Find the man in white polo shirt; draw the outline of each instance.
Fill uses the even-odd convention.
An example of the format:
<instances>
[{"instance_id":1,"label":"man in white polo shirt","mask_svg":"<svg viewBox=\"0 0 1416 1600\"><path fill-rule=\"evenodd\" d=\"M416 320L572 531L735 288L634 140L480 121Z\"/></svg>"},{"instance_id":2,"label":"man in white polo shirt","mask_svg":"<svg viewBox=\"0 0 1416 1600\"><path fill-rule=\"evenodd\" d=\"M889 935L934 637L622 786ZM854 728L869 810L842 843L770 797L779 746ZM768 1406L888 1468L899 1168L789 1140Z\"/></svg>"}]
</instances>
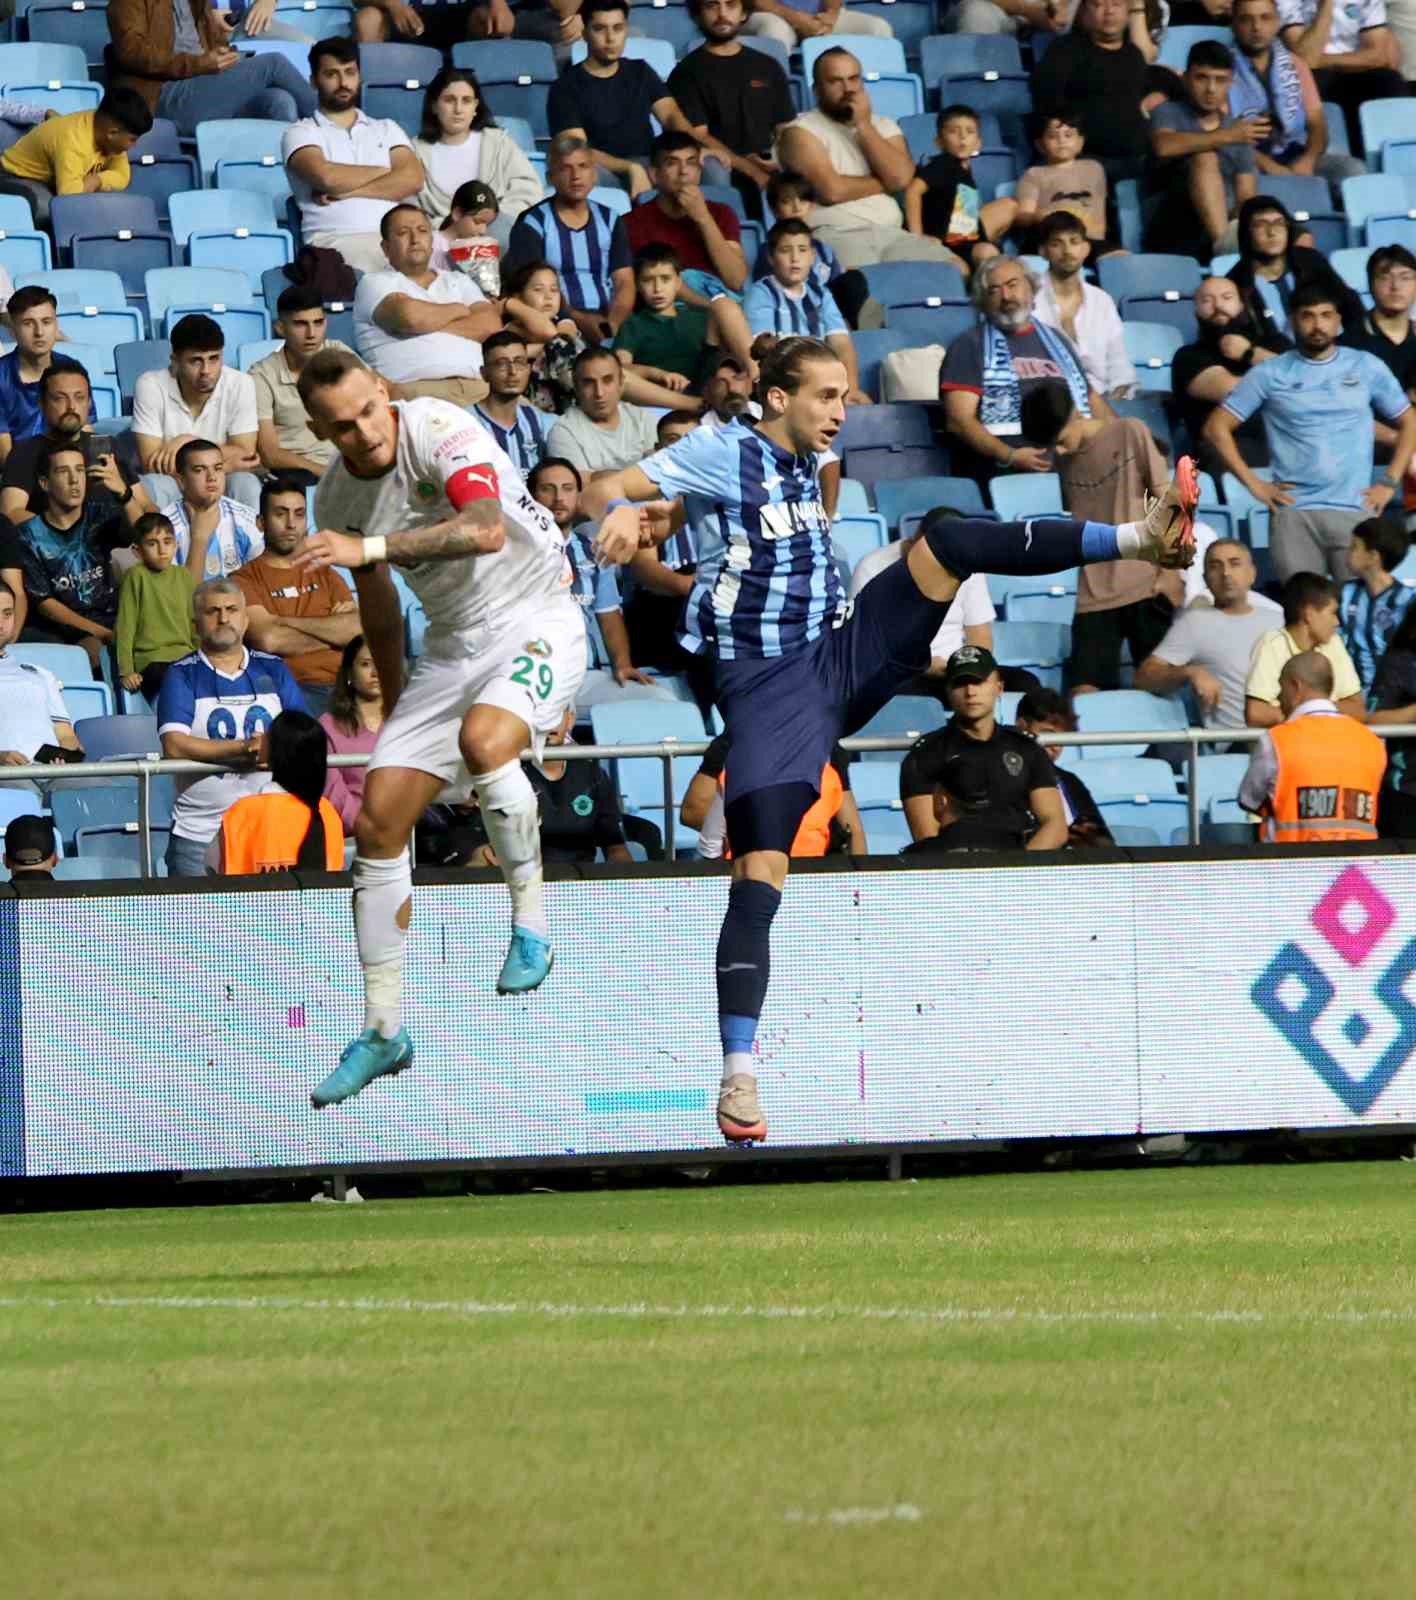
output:
<instances>
[{"instance_id":1,"label":"man in white polo shirt","mask_svg":"<svg viewBox=\"0 0 1416 1600\"><path fill-rule=\"evenodd\" d=\"M293 193L300 207L305 242L337 251L354 270L374 274L386 266L378 230L381 218L391 205L415 195L423 186L425 175L408 136L393 119L370 119L359 107L361 85L356 43L348 38L326 38L313 46L310 53L311 77L319 102L315 115L293 123L283 135L282 152Z\"/></svg>"},{"instance_id":2,"label":"man in white polo shirt","mask_svg":"<svg viewBox=\"0 0 1416 1600\"><path fill-rule=\"evenodd\" d=\"M489 387L481 377L481 341L501 329L500 315L468 274L431 270L432 234L430 219L416 206L397 204L380 221L385 270L369 273L360 283L353 303L357 350L378 374L397 383L406 397L431 396L469 407L486 397Z\"/></svg>"},{"instance_id":3,"label":"man in white polo shirt","mask_svg":"<svg viewBox=\"0 0 1416 1600\"><path fill-rule=\"evenodd\" d=\"M259 505L257 438L258 426L255 386L250 376L224 364L224 334L219 324L204 314L183 316L172 330L170 367L141 374L135 386L132 425L147 490L160 510L180 497L175 475L178 454L184 445L199 437L221 447L229 495L254 509Z\"/></svg>"},{"instance_id":4,"label":"man in white polo shirt","mask_svg":"<svg viewBox=\"0 0 1416 1600\"><path fill-rule=\"evenodd\" d=\"M18 632L16 592L6 583L0 581L0 768L29 764L42 746L52 744L71 749L80 749L57 677L46 668L17 660L8 650Z\"/></svg>"}]
</instances>

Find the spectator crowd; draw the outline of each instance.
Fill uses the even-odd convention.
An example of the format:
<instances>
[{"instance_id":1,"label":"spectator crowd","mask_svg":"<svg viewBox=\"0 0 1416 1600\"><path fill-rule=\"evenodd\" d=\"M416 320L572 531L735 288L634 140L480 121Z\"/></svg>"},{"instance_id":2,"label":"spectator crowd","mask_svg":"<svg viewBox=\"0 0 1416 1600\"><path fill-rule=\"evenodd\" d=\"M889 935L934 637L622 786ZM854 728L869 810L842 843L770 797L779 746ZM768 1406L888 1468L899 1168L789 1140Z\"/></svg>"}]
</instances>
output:
<instances>
[{"instance_id":1,"label":"spectator crowd","mask_svg":"<svg viewBox=\"0 0 1416 1600\"><path fill-rule=\"evenodd\" d=\"M470 410L511 457L561 529L594 656L579 706L709 700L711 685L674 635L696 562L689 530L612 575L595 568L579 497L590 478L635 464L689 431L751 421L758 359L776 339L808 334L838 355L850 380L845 427L819 465L847 589L857 591L906 550L924 513L1135 520L1184 452L1202 466L1201 559L1187 576L1128 561L1087 568L1031 595L965 584L916 687L942 719L901 766L899 792L914 851L1093 845L1112 837L1074 752L1052 761L1046 737L1088 723L1089 696L1146 690L1212 730L1269 729L1236 801L1275 839L1309 837L1282 818L1296 762L1354 761L1383 797L1336 820L1409 832L1416 786L1398 749L1373 780L1373 749L1346 729L1416 720L1416 640L1405 515L1416 515L1416 206L1391 150L1416 134L1402 45L1416 36L1416 0L1170 0L941 0L930 36L895 39L888 12L817 0L705 0L632 10L624 0L486 0L423 9L388 0L351 7L347 34L315 39L271 0L236 14L200 0L111 0L103 87L88 110L0 98L0 195L21 201L58 269L0 275L6 345L0 364L0 763L83 756L58 676L26 647L72 645L121 708L153 715L165 755L228 762L233 771L179 782L166 858L173 873L335 863L359 806L361 772L324 759L371 749L383 707L349 580L298 566L315 486L335 458L300 401L299 374L321 348L354 349L399 401L432 395ZM269 299L271 341L250 352L221 304L183 306L149 331L166 344L122 389L126 414L100 414L123 366L83 335L91 308L69 283L86 235L121 234L101 205L145 188L161 128L183 141L227 117L275 125L273 224L292 228L292 252ZM628 837L613 786L575 761L538 768L544 818L572 859L620 858ZM865 848L872 820L838 751L804 850ZM682 820L720 855L722 744L706 759ZM474 818L449 816L428 833L446 859L486 861ZM379 48L424 47L394 117Z\"/></svg>"}]
</instances>

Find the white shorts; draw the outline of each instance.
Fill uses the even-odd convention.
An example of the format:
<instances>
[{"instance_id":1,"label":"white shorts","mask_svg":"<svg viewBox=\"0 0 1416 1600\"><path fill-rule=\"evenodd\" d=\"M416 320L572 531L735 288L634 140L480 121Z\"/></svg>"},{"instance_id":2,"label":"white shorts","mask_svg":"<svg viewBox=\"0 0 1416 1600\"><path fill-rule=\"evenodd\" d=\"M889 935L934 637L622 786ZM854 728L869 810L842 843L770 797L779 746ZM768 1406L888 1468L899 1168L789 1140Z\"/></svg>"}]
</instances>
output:
<instances>
[{"instance_id":1,"label":"white shorts","mask_svg":"<svg viewBox=\"0 0 1416 1600\"><path fill-rule=\"evenodd\" d=\"M474 654L428 653L419 659L391 717L381 727L367 770L390 767L420 770L442 779L454 796L470 794L470 777L461 757L459 738L463 718L474 705L497 706L524 720L530 732L530 744L539 760L547 735L556 729L574 701L586 669L586 637L582 609L568 594L511 623L498 639Z\"/></svg>"}]
</instances>

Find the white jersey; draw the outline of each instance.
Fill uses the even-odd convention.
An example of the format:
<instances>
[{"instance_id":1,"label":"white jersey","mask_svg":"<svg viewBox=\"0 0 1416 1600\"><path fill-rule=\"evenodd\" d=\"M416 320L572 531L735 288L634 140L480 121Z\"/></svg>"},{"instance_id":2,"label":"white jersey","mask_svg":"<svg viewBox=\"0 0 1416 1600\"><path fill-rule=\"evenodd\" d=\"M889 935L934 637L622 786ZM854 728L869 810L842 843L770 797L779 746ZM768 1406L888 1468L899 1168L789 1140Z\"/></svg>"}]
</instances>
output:
<instances>
[{"instance_id":1,"label":"white jersey","mask_svg":"<svg viewBox=\"0 0 1416 1600\"><path fill-rule=\"evenodd\" d=\"M504 547L496 553L399 566L427 615L429 653L437 653L439 645L474 649L498 636L515 617L571 593L571 574L562 537L551 515L531 496L519 471L481 423L459 406L433 397L392 403L400 425L396 459L391 469L376 480L355 478L340 457L321 479L315 496L316 527L368 536L384 536L449 520L461 506L492 493L499 498L506 534Z\"/></svg>"}]
</instances>

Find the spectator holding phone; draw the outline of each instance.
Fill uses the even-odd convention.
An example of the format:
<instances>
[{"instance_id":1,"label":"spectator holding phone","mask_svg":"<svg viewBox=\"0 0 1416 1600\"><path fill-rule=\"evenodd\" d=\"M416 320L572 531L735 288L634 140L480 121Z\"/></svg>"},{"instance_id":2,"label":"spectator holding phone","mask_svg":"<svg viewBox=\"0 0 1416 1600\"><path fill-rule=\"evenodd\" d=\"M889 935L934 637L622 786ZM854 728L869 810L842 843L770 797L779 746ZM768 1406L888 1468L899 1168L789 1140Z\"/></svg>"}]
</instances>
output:
<instances>
[{"instance_id":1,"label":"spectator holding phone","mask_svg":"<svg viewBox=\"0 0 1416 1600\"><path fill-rule=\"evenodd\" d=\"M17 524L40 511L44 499L38 485L38 464L54 444L80 442L85 450L89 468L89 495L97 501L110 494L114 512L136 491L143 510L153 509L144 492L131 489L116 461L112 438L93 434L89 424L92 408L91 382L85 367L67 357L57 355L39 378L37 394L41 430L13 444L0 479L0 514Z\"/></svg>"},{"instance_id":2,"label":"spectator holding phone","mask_svg":"<svg viewBox=\"0 0 1416 1600\"><path fill-rule=\"evenodd\" d=\"M119 595L115 643L122 686L131 691L139 690L154 705L168 666L197 648L191 610L196 578L190 567L176 562L177 540L171 521L159 512L141 516L134 532L141 563L127 571Z\"/></svg>"}]
</instances>

